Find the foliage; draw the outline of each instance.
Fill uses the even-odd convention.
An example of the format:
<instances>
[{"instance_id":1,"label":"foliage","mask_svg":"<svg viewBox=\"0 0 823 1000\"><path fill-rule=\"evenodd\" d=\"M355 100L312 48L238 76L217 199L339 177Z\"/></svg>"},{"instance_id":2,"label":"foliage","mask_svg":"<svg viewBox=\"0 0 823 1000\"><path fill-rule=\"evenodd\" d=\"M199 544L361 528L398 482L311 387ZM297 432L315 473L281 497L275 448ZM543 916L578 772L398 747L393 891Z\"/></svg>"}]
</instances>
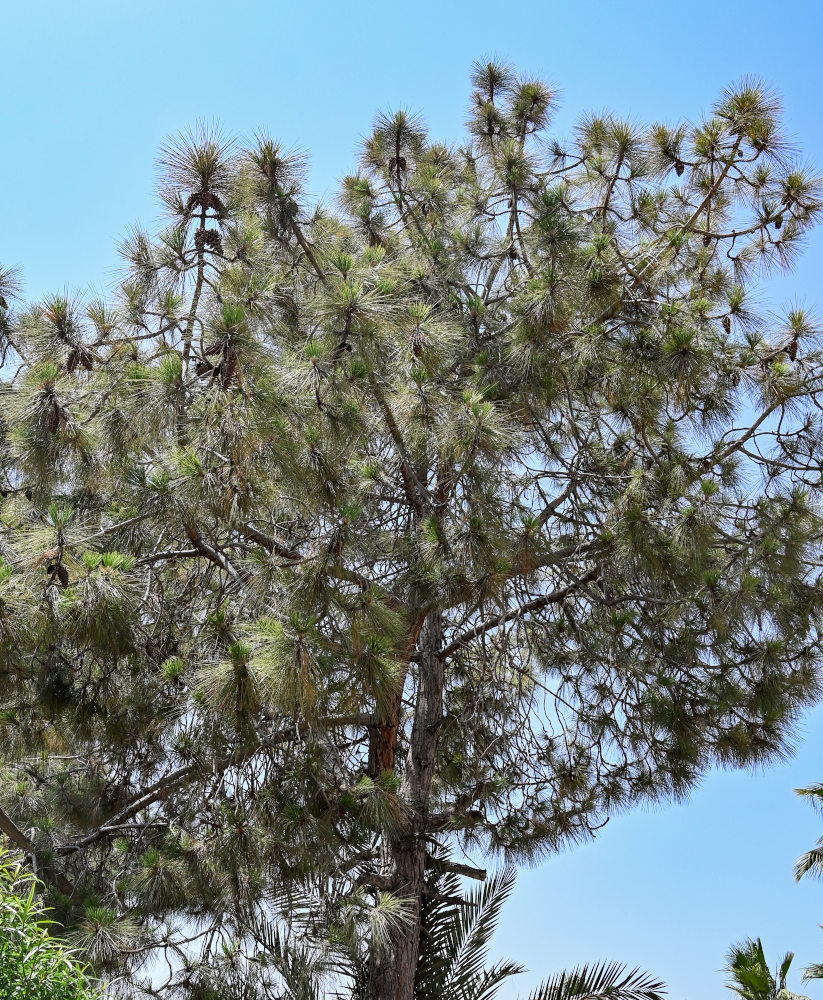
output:
<instances>
[{"instance_id":1,"label":"foliage","mask_svg":"<svg viewBox=\"0 0 823 1000\"><path fill-rule=\"evenodd\" d=\"M487 966L488 946L503 907L515 884L515 870L508 866L472 892L463 896L459 877L453 872L441 870L446 857L435 858L427 873L421 920L421 949L414 985L413 1000L495 1000L503 984L524 971L519 964L503 960ZM368 993L368 970L359 949L344 945L324 962L312 961L303 946L279 939L275 950L284 971L284 987L287 1000L300 1000L329 995L323 992L330 968L336 972L338 987L332 995L349 1000L364 1000ZM534 988L528 1000L640 1000L660 1000L665 994L664 984L638 969L630 970L616 962L601 962L560 973Z\"/></svg>"},{"instance_id":2,"label":"foliage","mask_svg":"<svg viewBox=\"0 0 823 1000\"><path fill-rule=\"evenodd\" d=\"M823 874L823 837L817 841L815 847L801 855L796 862L794 872L797 881L809 874L815 878L820 878ZM823 785L816 784L804 788L796 789L797 794L806 798L818 812L823 812Z\"/></svg>"},{"instance_id":3,"label":"foliage","mask_svg":"<svg viewBox=\"0 0 823 1000\"><path fill-rule=\"evenodd\" d=\"M808 874L814 878L820 878L823 873L823 838L820 838L812 849L802 854L796 861L794 871L797 882ZM823 812L823 785L817 784L795 790L798 795L805 797L818 812ZM823 979L823 963L813 963L804 970L804 980Z\"/></svg>"},{"instance_id":4,"label":"foliage","mask_svg":"<svg viewBox=\"0 0 823 1000\"><path fill-rule=\"evenodd\" d=\"M741 944L733 946L728 954L726 970L729 974L729 988L735 992L744 1000L807 1000L788 990L786 981L794 956L790 951L780 960L773 975L768 965L760 939L754 940L748 939Z\"/></svg>"},{"instance_id":5,"label":"foliage","mask_svg":"<svg viewBox=\"0 0 823 1000\"><path fill-rule=\"evenodd\" d=\"M466 1000L489 1000L496 995L503 982L524 970L518 965L504 960L486 967L487 946L498 922L501 908L513 889L516 871L510 867L502 870L478 888L464 896L460 891L460 879L452 873L438 874L435 861L434 875L429 882L431 893L423 899L421 920L423 929L415 988L415 1000L433 1000L438 997L460 997Z\"/></svg>"},{"instance_id":6,"label":"foliage","mask_svg":"<svg viewBox=\"0 0 823 1000\"><path fill-rule=\"evenodd\" d=\"M430 895L424 900L422 924L424 931L414 994L415 1000L494 1000L504 982L524 971L518 964L503 960L490 966L486 965L487 948L497 923L502 906L514 886L515 873L512 867L504 869L474 891L461 898L459 879L451 873L438 874L435 862ZM659 1000L665 992L663 984L637 969L629 970L617 962L601 962L560 973L541 984L530 994L530 1000L571 1000L582 997L598 1000Z\"/></svg>"},{"instance_id":7,"label":"foliage","mask_svg":"<svg viewBox=\"0 0 823 1000\"><path fill-rule=\"evenodd\" d=\"M22 862L7 852L0 852L0 995L8 1000L90 1000L97 994L69 951L56 939L49 935L47 912L37 895L38 885L35 876L23 869Z\"/></svg>"},{"instance_id":8,"label":"foliage","mask_svg":"<svg viewBox=\"0 0 823 1000\"><path fill-rule=\"evenodd\" d=\"M408 112L379 116L334 211L306 202L303 161L263 134L244 147L204 128L168 143L159 163L167 225L154 235L137 228L123 242L124 278L111 302L63 294L18 308L13 276L0 271L0 334L12 375L2 386L0 442L0 799L6 819L52 879L61 920L99 969L117 970L136 992L157 957L169 974L155 991L202 997L277 996L279 971L268 961L279 935L296 935L312 956L344 939L361 955L368 996L410 1000L420 962L427 866L448 841L515 860L540 858L593 834L608 815L643 801L684 795L709 765L766 762L786 752L799 711L819 696L821 363L818 327L801 309L776 322L755 313L761 273L790 263L821 209L819 181L795 161L782 136L778 101L754 80L726 92L701 123L642 128L610 114L585 119L567 143L548 134L555 98L547 86L500 65L475 66L468 133L461 145L436 143Z\"/></svg>"}]
</instances>

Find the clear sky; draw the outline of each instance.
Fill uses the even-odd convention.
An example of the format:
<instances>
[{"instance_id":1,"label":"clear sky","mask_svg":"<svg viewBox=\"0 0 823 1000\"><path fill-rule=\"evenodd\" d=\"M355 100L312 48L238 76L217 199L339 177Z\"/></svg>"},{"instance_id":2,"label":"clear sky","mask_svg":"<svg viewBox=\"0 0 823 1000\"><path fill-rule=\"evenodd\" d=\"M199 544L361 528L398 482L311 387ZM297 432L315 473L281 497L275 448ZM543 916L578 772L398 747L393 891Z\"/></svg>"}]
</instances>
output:
<instances>
[{"instance_id":1,"label":"clear sky","mask_svg":"<svg viewBox=\"0 0 823 1000\"><path fill-rule=\"evenodd\" d=\"M462 128L472 59L496 54L526 72L543 75L562 92L556 130L566 135L582 112L607 108L640 121L699 118L726 84L753 73L773 84L785 98L787 132L811 162L823 167L820 59L823 6L810 0L610 2L418 0L402 3L327 2L134 0L9 0L2 8L0 56L2 151L0 158L0 265L20 264L28 299L63 288L105 291L114 278L117 242L133 221L151 225L160 213L153 186L155 153L164 137L199 120L219 120L230 133L245 136L259 128L312 154L311 193L327 200L353 164L357 145L377 109L403 105L422 112L437 138L456 140ZM808 716L795 759L768 772L711 774L686 804L614 818L595 842L522 872L494 948L533 969L520 988L574 962L612 957L645 966L669 982L673 1000L707 1000L725 995L720 968L730 942L760 934L770 957L794 948L797 968L823 958L823 884L793 884L792 861L823 832L823 824L791 789L823 779L823 707ZM775 309L793 302L822 306L823 231L815 235L793 276L771 283L762 304ZM810 984L809 995L823 1000L823 984Z\"/></svg>"}]
</instances>

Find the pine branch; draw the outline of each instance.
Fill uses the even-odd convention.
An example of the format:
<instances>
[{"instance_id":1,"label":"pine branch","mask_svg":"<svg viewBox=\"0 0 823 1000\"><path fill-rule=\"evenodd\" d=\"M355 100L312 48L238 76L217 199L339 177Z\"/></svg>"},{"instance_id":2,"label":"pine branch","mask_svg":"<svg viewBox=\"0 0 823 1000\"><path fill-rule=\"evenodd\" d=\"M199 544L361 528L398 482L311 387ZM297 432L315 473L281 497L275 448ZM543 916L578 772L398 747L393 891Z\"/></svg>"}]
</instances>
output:
<instances>
[{"instance_id":1,"label":"pine branch","mask_svg":"<svg viewBox=\"0 0 823 1000\"><path fill-rule=\"evenodd\" d=\"M369 373L369 383L383 415L385 423L397 449L407 498L410 504L417 513L421 514L434 505L434 499L420 482L416 474L404 440L390 407L374 374Z\"/></svg>"},{"instance_id":2,"label":"pine branch","mask_svg":"<svg viewBox=\"0 0 823 1000\"><path fill-rule=\"evenodd\" d=\"M63 855L72 854L95 843L113 833L128 820L158 801L163 800L174 790L202 777L218 778L232 766L237 766L262 750L270 749L283 743L303 738L309 731L309 723L302 721L266 738L262 743L243 754L228 756L211 762L206 773L200 764L187 765L167 774L139 793L119 811L94 830L75 841L57 848L56 853ZM373 716L363 713L354 713L322 719L322 724L328 729L353 726L369 726L373 721Z\"/></svg>"},{"instance_id":3,"label":"pine branch","mask_svg":"<svg viewBox=\"0 0 823 1000\"><path fill-rule=\"evenodd\" d=\"M38 855L33 841L19 828L4 810L0 807L0 831L4 834L20 849L27 855L37 859ZM66 896L72 896L75 887L59 871L55 871L50 864L40 862L37 870L53 883L60 893Z\"/></svg>"},{"instance_id":4,"label":"pine branch","mask_svg":"<svg viewBox=\"0 0 823 1000\"><path fill-rule=\"evenodd\" d=\"M266 534L250 524L241 522L237 526L237 530L246 538L256 542L268 550L292 562L299 562L303 557L298 551L290 548L273 537Z\"/></svg>"},{"instance_id":5,"label":"pine branch","mask_svg":"<svg viewBox=\"0 0 823 1000\"><path fill-rule=\"evenodd\" d=\"M444 647L441 653L442 658L447 658L476 638L504 625L514 620L522 618L532 612L540 610L552 604L561 602L584 585L597 577L600 572L600 566L595 566L568 586L536 598L491 619L480 623L462 634Z\"/></svg>"},{"instance_id":6,"label":"pine branch","mask_svg":"<svg viewBox=\"0 0 823 1000\"><path fill-rule=\"evenodd\" d=\"M477 868L473 866L455 862L448 859L434 858L430 856L426 861L426 866L437 872L448 872L480 881L485 881L487 877L487 870Z\"/></svg>"}]
</instances>

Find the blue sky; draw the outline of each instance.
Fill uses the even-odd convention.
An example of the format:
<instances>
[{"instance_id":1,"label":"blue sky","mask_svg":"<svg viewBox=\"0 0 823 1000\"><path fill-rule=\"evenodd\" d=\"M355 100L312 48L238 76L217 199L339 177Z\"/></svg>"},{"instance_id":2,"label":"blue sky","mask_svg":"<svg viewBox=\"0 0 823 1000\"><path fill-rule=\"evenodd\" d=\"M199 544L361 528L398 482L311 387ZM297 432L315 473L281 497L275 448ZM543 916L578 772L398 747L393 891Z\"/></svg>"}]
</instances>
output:
<instances>
[{"instance_id":1,"label":"blue sky","mask_svg":"<svg viewBox=\"0 0 823 1000\"><path fill-rule=\"evenodd\" d=\"M0 55L3 154L0 158L0 265L20 264L28 299L59 289L106 291L115 277L117 241L134 221L150 225L160 216L154 189L156 152L164 137L201 119L218 121L241 138L259 128L311 154L310 190L317 198L331 198L376 110L402 104L423 113L435 137L457 139L464 119L470 63L478 56L498 55L525 72L544 75L562 94L556 131L567 135L582 112L607 108L639 121L698 119L725 86L749 73L765 78L784 95L787 132L811 162L823 166L819 55L823 8L808 0L786 3L728 0L681 2L445 2L375 3L147 0L51 2L17 0L4 6ZM711 774L687 803L614 818L595 842L522 873L494 947L532 968L528 983L574 962L614 957L647 967L670 982L673 1000L699 1000L724 994L720 967L730 942L761 934L770 956L796 949L797 967L823 959L823 884L793 884L791 863L823 830L823 824L791 789L823 778L823 708L809 715L794 760L768 772ZM818 233L792 276L770 282L761 299L765 310L797 302L822 305L823 233ZM823 1000L823 985L810 985L809 995Z\"/></svg>"}]
</instances>

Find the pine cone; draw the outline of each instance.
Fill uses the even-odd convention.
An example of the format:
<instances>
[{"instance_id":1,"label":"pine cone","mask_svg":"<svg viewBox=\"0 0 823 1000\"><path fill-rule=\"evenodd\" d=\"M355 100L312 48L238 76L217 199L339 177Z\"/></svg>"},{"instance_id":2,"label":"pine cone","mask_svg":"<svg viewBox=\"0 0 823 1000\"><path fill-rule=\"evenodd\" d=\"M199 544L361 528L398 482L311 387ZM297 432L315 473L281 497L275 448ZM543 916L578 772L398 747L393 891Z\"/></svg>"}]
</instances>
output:
<instances>
[{"instance_id":1,"label":"pine cone","mask_svg":"<svg viewBox=\"0 0 823 1000\"><path fill-rule=\"evenodd\" d=\"M411 335L410 342L415 357L419 357L422 352L426 342L427 338L424 332L417 326Z\"/></svg>"},{"instance_id":2,"label":"pine cone","mask_svg":"<svg viewBox=\"0 0 823 1000\"><path fill-rule=\"evenodd\" d=\"M48 413L47 422L49 431L53 434L57 433L60 426L61 416L62 416L61 409L57 401L53 399Z\"/></svg>"},{"instance_id":3,"label":"pine cone","mask_svg":"<svg viewBox=\"0 0 823 1000\"><path fill-rule=\"evenodd\" d=\"M723 326L728 335L731 331L731 318L729 315L725 315L722 320Z\"/></svg>"},{"instance_id":4,"label":"pine cone","mask_svg":"<svg viewBox=\"0 0 823 1000\"><path fill-rule=\"evenodd\" d=\"M91 371L93 366L93 357L89 349L85 347L75 347L69 354L66 364L67 373L73 373L80 365L87 371Z\"/></svg>"},{"instance_id":5,"label":"pine cone","mask_svg":"<svg viewBox=\"0 0 823 1000\"><path fill-rule=\"evenodd\" d=\"M334 356L334 361L339 361L346 352L351 353L353 349L351 344L346 340L346 336L344 333L341 340L335 349Z\"/></svg>"},{"instance_id":6,"label":"pine cone","mask_svg":"<svg viewBox=\"0 0 823 1000\"><path fill-rule=\"evenodd\" d=\"M47 575L49 578L49 583L53 584L56 578L64 588L68 586L69 580L69 574L67 568L61 563L51 563L46 568Z\"/></svg>"},{"instance_id":7,"label":"pine cone","mask_svg":"<svg viewBox=\"0 0 823 1000\"><path fill-rule=\"evenodd\" d=\"M685 165L681 160L677 160L675 164L675 171L678 176L682 176L685 170Z\"/></svg>"},{"instance_id":8,"label":"pine cone","mask_svg":"<svg viewBox=\"0 0 823 1000\"><path fill-rule=\"evenodd\" d=\"M238 359L236 351L230 346L225 354L223 364L220 366L223 370L223 387L228 388L233 380L236 380L238 365Z\"/></svg>"},{"instance_id":9,"label":"pine cone","mask_svg":"<svg viewBox=\"0 0 823 1000\"><path fill-rule=\"evenodd\" d=\"M220 234L217 230L209 229L204 232L203 236L204 244L213 248L217 253L222 254L222 242Z\"/></svg>"},{"instance_id":10,"label":"pine cone","mask_svg":"<svg viewBox=\"0 0 823 1000\"><path fill-rule=\"evenodd\" d=\"M206 230L198 229L194 235L194 242L195 248L198 252L202 252L205 248L206 242Z\"/></svg>"},{"instance_id":11,"label":"pine cone","mask_svg":"<svg viewBox=\"0 0 823 1000\"><path fill-rule=\"evenodd\" d=\"M796 361L798 354L798 341L797 337L794 337L787 348L787 352L790 358L793 362Z\"/></svg>"},{"instance_id":12,"label":"pine cone","mask_svg":"<svg viewBox=\"0 0 823 1000\"><path fill-rule=\"evenodd\" d=\"M211 206L214 210L218 218L222 219L226 217L227 213L226 207L220 198L215 194L211 194L210 198L211 200Z\"/></svg>"},{"instance_id":13,"label":"pine cone","mask_svg":"<svg viewBox=\"0 0 823 1000\"><path fill-rule=\"evenodd\" d=\"M201 203L200 192L195 192L189 196L186 202L185 209L185 213L187 216L191 215L195 208Z\"/></svg>"}]
</instances>

